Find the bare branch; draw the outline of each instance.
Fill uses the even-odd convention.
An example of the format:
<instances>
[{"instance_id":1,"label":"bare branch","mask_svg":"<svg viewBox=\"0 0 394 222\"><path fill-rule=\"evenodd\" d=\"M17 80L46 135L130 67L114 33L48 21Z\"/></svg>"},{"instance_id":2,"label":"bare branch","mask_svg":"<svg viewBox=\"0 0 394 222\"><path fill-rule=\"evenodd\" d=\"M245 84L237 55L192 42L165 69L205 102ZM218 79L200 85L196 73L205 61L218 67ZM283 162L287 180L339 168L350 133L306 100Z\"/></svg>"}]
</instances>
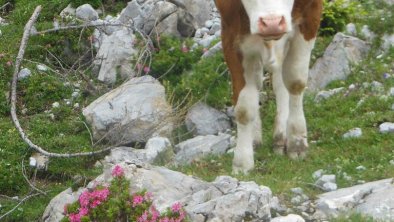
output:
<instances>
[{"instance_id":1,"label":"bare branch","mask_svg":"<svg viewBox=\"0 0 394 222\"><path fill-rule=\"evenodd\" d=\"M6 213L0 216L0 221L13 212L22 204L29 199L36 196L41 195L41 193L34 193L36 194L32 194L25 197L12 209Z\"/></svg>"},{"instance_id":2,"label":"bare branch","mask_svg":"<svg viewBox=\"0 0 394 222\"><path fill-rule=\"evenodd\" d=\"M11 116L15 126L23 140L32 148L44 155L51 157L70 157L85 156L89 156L104 153L116 147L108 147L97 151L74 153L68 153L62 154L56 153L52 153L45 150L39 146L35 145L28 137L21 126L16 112L16 106L17 98L16 93L18 77L19 69L24 55L28 40L30 36L31 30L33 25L36 21L39 15L41 10L41 6L37 6L33 14L26 25L25 24L24 32L21 43L19 51L16 59L14 71L11 88Z\"/></svg>"},{"instance_id":3,"label":"bare branch","mask_svg":"<svg viewBox=\"0 0 394 222\"><path fill-rule=\"evenodd\" d=\"M6 8L8 6L12 4L9 2L7 2L7 3L0 7L0 10L2 10Z\"/></svg>"}]
</instances>

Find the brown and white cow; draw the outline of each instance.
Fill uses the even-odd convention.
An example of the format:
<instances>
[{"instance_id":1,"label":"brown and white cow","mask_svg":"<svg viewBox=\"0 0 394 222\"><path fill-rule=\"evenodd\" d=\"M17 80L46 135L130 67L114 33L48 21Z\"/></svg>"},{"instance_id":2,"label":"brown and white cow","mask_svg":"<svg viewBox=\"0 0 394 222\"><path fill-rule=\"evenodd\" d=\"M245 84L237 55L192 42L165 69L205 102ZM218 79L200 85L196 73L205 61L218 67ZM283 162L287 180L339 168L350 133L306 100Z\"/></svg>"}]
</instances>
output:
<instances>
[{"instance_id":1,"label":"brown and white cow","mask_svg":"<svg viewBox=\"0 0 394 222\"><path fill-rule=\"evenodd\" d=\"M225 59L231 73L233 89L233 99L237 124L237 145L234 152L233 169L234 173L242 172L246 173L254 167L253 144L261 144L261 122L259 114L259 91L262 86L263 67L268 69L272 72L273 80L273 88L276 98L277 110L274 131L274 152L282 155L286 153L292 159L304 158L308 147L306 122L303 109L303 94L307 81L311 51L314 45L319 26L322 9L322 0L215 0L221 15L222 29L222 42Z\"/></svg>"}]
</instances>

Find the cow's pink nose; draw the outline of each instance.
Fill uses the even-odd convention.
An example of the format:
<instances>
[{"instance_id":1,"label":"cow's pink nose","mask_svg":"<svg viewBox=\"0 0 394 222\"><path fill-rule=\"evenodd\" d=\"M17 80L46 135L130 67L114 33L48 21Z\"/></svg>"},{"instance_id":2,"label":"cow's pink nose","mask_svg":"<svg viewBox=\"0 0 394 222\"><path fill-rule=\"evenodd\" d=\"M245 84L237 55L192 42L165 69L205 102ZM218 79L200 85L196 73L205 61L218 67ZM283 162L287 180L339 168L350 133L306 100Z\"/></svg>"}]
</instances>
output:
<instances>
[{"instance_id":1,"label":"cow's pink nose","mask_svg":"<svg viewBox=\"0 0 394 222\"><path fill-rule=\"evenodd\" d=\"M261 17L259 20L259 29L260 33L259 34L264 37L279 37L283 35L286 32L287 26L284 16L268 15L270 16Z\"/></svg>"}]
</instances>

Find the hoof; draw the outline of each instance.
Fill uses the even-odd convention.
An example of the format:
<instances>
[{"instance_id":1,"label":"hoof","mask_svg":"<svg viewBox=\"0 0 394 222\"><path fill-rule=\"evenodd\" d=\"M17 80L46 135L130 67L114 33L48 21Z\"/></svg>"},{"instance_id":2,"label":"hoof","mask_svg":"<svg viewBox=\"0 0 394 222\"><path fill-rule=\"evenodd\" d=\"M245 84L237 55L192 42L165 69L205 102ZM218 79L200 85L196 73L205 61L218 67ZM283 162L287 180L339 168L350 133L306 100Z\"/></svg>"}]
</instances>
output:
<instances>
[{"instance_id":1,"label":"hoof","mask_svg":"<svg viewBox=\"0 0 394 222\"><path fill-rule=\"evenodd\" d=\"M296 138L292 140L287 142L287 156L292 159L295 160L301 160L305 158L307 154L308 146L309 148L308 144L307 139L303 137L299 138Z\"/></svg>"}]
</instances>

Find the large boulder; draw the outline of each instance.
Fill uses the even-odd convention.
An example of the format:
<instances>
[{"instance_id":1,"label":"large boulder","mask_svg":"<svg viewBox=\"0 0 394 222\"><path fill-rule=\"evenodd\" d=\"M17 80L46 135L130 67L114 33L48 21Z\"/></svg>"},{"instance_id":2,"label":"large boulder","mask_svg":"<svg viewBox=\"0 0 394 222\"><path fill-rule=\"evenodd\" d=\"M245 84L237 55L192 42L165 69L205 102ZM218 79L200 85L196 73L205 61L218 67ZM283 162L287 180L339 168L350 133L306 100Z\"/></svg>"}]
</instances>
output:
<instances>
[{"instance_id":1,"label":"large boulder","mask_svg":"<svg viewBox=\"0 0 394 222\"><path fill-rule=\"evenodd\" d=\"M173 124L171 120L172 109L165 99L165 88L156 80L150 76L133 78L119 87L107 93L99 98L83 110L83 114L88 122L92 127L93 133L93 137L98 140L103 138L113 144L118 145L127 144L135 142L145 142L154 135L169 136L171 132Z\"/></svg>"},{"instance_id":2,"label":"large boulder","mask_svg":"<svg viewBox=\"0 0 394 222\"><path fill-rule=\"evenodd\" d=\"M183 204L188 215L193 222L214 221L253 221L257 222L266 221L270 221L270 203L272 196L271 190L267 187L257 185L255 182L243 182L231 177L223 176L216 178L216 180L210 183L162 167L140 166L128 163L122 163L125 173L125 177L131 181L130 188L130 192L135 192L145 189L153 194L154 204L161 212L177 201ZM50 202L45 211L43 217L43 221L48 222L55 222L61 220L64 206L77 200L80 194L87 189L99 184L108 184L111 179L111 171L112 165L107 165L103 174L99 176L93 181L88 184L87 188L81 188L77 192L73 192L69 189L61 193Z\"/></svg>"},{"instance_id":3,"label":"large boulder","mask_svg":"<svg viewBox=\"0 0 394 222\"><path fill-rule=\"evenodd\" d=\"M308 89L311 90L316 91L323 88L327 85L332 81L345 79L350 74L351 70L351 66L358 63L364 59L367 55L371 47L366 42L354 37L344 35L343 33L337 33L332 42L328 47L322 57L318 59L311 69L309 73Z\"/></svg>"},{"instance_id":4,"label":"large boulder","mask_svg":"<svg viewBox=\"0 0 394 222\"><path fill-rule=\"evenodd\" d=\"M134 48L134 43L136 38L132 31L126 28L122 28L122 29L115 31L110 35L103 34L101 37L101 42L100 47L96 56L95 64L99 67L98 79L106 83L115 83L117 79L117 75L120 70L120 76L124 79L134 77L135 73L132 69L132 61L133 57L139 51Z\"/></svg>"},{"instance_id":5,"label":"large boulder","mask_svg":"<svg viewBox=\"0 0 394 222\"><path fill-rule=\"evenodd\" d=\"M373 218L378 221L390 221L394 220L394 190L393 179L387 179L378 181L377 181L338 190L320 195L316 203L317 212L315 217L318 219L325 219L333 217L336 217L341 214L345 214L349 212L356 212Z\"/></svg>"}]
</instances>

